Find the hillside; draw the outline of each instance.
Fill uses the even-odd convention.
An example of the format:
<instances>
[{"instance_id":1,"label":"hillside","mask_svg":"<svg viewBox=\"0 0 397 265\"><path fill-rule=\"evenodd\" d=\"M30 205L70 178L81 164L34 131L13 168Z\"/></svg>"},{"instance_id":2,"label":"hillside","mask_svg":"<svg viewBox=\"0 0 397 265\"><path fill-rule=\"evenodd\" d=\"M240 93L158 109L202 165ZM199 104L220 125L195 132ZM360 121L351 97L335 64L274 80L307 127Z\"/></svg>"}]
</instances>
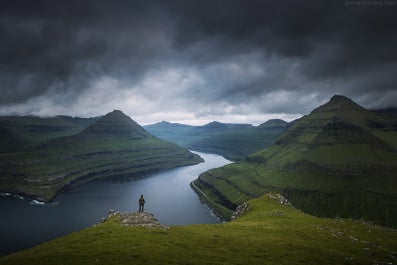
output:
<instances>
[{"instance_id":1,"label":"hillside","mask_svg":"<svg viewBox=\"0 0 397 265\"><path fill-rule=\"evenodd\" d=\"M234 124L215 122L215 121L202 126L191 126L173 123L163 122L145 126L149 132L158 137L175 143L189 149L203 152L214 153L221 155L230 160L238 161L245 158L247 155L269 146L274 143L278 136L285 131L288 123L281 120L271 120L259 126L253 126L249 124Z\"/></svg>"},{"instance_id":2,"label":"hillside","mask_svg":"<svg viewBox=\"0 0 397 265\"><path fill-rule=\"evenodd\" d=\"M30 116L0 116L0 153L4 153L16 151L26 147L35 145L52 139L79 133L88 126L92 124L99 119L98 117L94 118L81 118L66 116L59 116L47 118Z\"/></svg>"},{"instance_id":3,"label":"hillside","mask_svg":"<svg viewBox=\"0 0 397 265\"><path fill-rule=\"evenodd\" d=\"M276 194L270 194L248 202L249 211L236 220L228 223L214 225L162 226L156 223L149 214L135 213L130 215L130 221L125 222L122 215L116 214L108 220L95 226L48 242L35 247L0 258L1 264L121 264L252 264L394 264L397 258L397 251L396 231L352 220L317 218L303 213L293 208ZM141 223L136 220L140 214L144 220Z\"/></svg>"},{"instance_id":4,"label":"hillside","mask_svg":"<svg viewBox=\"0 0 397 265\"><path fill-rule=\"evenodd\" d=\"M142 174L152 170L171 168L179 166L196 164L202 161L200 157L172 143L161 140L151 135L130 118L120 111L112 111L79 133L74 135L53 139L35 146L12 153L0 155L0 191L18 194L44 201L49 201L60 192L95 178L121 175Z\"/></svg>"},{"instance_id":5,"label":"hillside","mask_svg":"<svg viewBox=\"0 0 397 265\"><path fill-rule=\"evenodd\" d=\"M344 96L334 96L331 100L295 122L272 146L247 157L246 161L206 172L195 181L193 187L222 215L227 218L238 204L247 199L259 196L271 190L277 191L288 197L299 209L320 216L361 218L397 228L397 119L393 116L367 110Z\"/></svg>"},{"instance_id":6,"label":"hillside","mask_svg":"<svg viewBox=\"0 0 397 265\"><path fill-rule=\"evenodd\" d=\"M288 127L288 123L286 121L279 119L271 119L263 123L258 126L260 128L284 128Z\"/></svg>"}]
</instances>

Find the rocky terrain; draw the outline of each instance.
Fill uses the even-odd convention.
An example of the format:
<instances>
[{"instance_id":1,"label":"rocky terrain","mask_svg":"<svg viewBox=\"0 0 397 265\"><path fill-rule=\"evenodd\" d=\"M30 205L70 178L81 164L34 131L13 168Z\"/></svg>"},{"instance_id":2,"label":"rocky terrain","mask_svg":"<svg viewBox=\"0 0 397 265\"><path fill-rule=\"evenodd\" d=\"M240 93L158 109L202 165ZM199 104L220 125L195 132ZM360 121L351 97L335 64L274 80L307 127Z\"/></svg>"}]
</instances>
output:
<instances>
[{"instance_id":1,"label":"rocky terrain","mask_svg":"<svg viewBox=\"0 0 397 265\"><path fill-rule=\"evenodd\" d=\"M162 224L154 217L154 215L148 212L123 212L115 211L111 209L108 213L108 217L102 219L100 223L104 223L112 219L117 219L121 226L132 226L153 227L158 227L166 229L170 228L169 227Z\"/></svg>"}]
</instances>

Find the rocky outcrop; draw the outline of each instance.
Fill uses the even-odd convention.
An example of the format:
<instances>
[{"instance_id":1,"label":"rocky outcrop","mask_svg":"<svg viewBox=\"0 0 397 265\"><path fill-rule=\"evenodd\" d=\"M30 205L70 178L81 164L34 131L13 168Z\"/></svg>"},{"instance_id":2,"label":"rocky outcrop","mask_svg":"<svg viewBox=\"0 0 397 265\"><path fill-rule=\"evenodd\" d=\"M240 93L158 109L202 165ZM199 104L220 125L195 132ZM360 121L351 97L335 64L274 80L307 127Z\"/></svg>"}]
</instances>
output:
<instances>
[{"instance_id":1,"label":"rocky outcrop","mask_svg":"<svg viewBox=\"0 0 397 265\"><path fill-rule=\"evenodd\" d=\"M154 217L154 215L148 212L122 212L111 210L109 210L107 218L103 218L100 223L103 223L109 221L110 219L117 218L121 226L132 226L153 227L157 227L161 228L168 229L169 227L162 224Z\"/></svg>"},{"instance_id":2,"label":"rocky outcrop","mask_svg":"<svg viewBox=\"0 0 397 265\"><path fill-rule=\"evenodd\" d=\"M278 201L280 204L288 206L292 206L292 204L288 201L289 200L280 194L272 192L265 194L265 196L266 196L273 200Z\"/></svg>"},{"instance_id":3,"label":"rocky outcrop","mask_svg":"<svg viewBox=\"0 0 397 265\"><path fill-rule=\"evenodd\" d=\"M253 209L251 207L247 202L243 202L241 205L237 206L236 210L235 210L230 219L233 220L234 220L244 215L249 211ZM269 193L268 192L265 196L273 200L278 202L283 205L292 207L292 204L288 201L289 200L280 194L272 192ZM279 216L284 215L284 212L272 212L272 216L273 215Z\"/></svg>"},{"instance_id":4,"label":"rocky outcrop","mask_svg":"<svg viewBox=\"0 0 397 265\"><path fill-rule=\"evenodd\" d=\"M234 213L232 214L231 219L232 220L234 220L245 214L252 209L248 203L247 202L243 202L241 205L237 206L237 207Z\"/></svg>"}]
</instances>

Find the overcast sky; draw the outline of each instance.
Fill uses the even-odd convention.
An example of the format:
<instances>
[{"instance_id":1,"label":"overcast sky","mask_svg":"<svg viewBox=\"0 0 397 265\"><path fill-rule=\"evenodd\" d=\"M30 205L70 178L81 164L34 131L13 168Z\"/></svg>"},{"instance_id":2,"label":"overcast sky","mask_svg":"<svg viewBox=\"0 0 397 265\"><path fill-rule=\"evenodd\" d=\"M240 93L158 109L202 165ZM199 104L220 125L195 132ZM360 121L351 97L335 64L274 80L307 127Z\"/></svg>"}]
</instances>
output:
<instances>
[{"instance_id":1,"label":"overcast sky","mask_svg":"<svg viewBox=\"0 0 397 265\"><path fill-rule=\"evenodd\" d=\"M294 119L309 112L335 94L345 95L367 108L379 108L397 105L397 0L385 1L322 1L208 0L150 1L119 0L71 1L23 1L2 1L0 11L0 115L23 114L50 116L61 114L84 117L102 115L114 109L120 109L142 125L164 120L193 124L203 124L213 120L259 124L270 118Z\"/></svg>"}]
</instances>

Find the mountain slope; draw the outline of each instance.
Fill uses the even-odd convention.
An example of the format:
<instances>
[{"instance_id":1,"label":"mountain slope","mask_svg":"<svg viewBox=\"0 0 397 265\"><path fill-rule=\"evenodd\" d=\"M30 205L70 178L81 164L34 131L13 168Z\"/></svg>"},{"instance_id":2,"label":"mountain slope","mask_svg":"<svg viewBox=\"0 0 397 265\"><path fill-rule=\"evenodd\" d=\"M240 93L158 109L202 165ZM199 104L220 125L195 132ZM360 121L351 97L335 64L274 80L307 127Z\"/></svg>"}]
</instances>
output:
<instances>
[{"instance_id":1,"label":"mountain slope","mask_svg":"<svg viewBox=\"0 0 397 265\"><path fill-rule=\"evenodd\" d=\"M0 155L0 191L20 194L45 201L51 200L57 193L95 178L119 175L129 175L138 173L142 174L149 171L199 163L203 159L172 143L161 140L149 134L140 126L120 111L113 111L79 133L75 135L58 138L18 152Z\"/></svg>"},{"instance_id":2,"label":"mountain slope","mask_svg":"<svg viewBox=\"0 0 397 265\"><path fill-rule=\"evenodd\" d=\"M367 110L344 96L334 96L330 101L297 121L279 138L273 146L248 156L245 162L228 166L202 174L195 184L196 190L207 193L214 208L218 206L220 213L227 217L236 206L246 199L258 196L270 190L276 190L289 197L292 202L301 209L320 216L337 216L362 218L397 228L397 152L395 139L397 139L396 120L384 114Z\"/></svg>"},{"instance_id":3,"label":"mountain slope","mask_svg":"<svg viewBox=\"0 0 397 265\"><path fill-rule=\"evenodd\" d=\"M244 159L247 155L260 150L274 143L278 136L285 131L286 126L279 126L287 123L280 120L275 126L270 120L268 125L255 127L249 124L233 124L214 122L201 126L191 126L179 124L163 122L151 125L145 126L148 131L160 138L174 142L186 148L199 151L219 154L231 160L239 160Z\"/></svg>"},{"instance_id":4,"label":"mountain slope","mask_svg":"<svg viewBox=\"0 0 397 265\"><path fill-rule=\"evenodd\" d=\"M150 264L339 264L394 264L397 254L396 231L352 220L317 218L303 213L290 206L280 203L280 197L275 194L268 195L248 202L251 209L235 221L213 225L199 225L173 226L169 228L156 227L122 226L119 217L115 216L106 222L45 243L33 248L2 257L0 259L1 264Z\"/></svg>"},{"instance_id":5,"label":"mountain slope","mask_svg":"<svg viewBox=\"0 0 397 265\"><path fill-rule=\"evenodd\" d=\"M95 123L85 129L81 134L82 135L86 136L88 135L96 137L122 137L128 139L142 139L149 138L153 137L138 124L129 117L123 114L120 110L115 110L108 114L99 120Z\"/></svg>"},{"instance_id":6,"label":"mountain slope","mask_svg":"<svg viewBox=\"0 0 397 265\"><path fill-rule=\"evenodd\" d=\"M263 123L258 126L260 128L285 128L289 125L288 124L286 121L279 119L271 119Z\"/></svg>"},{"instance_id":7,"label":"mountain slope","mask_svg":"<svg viewBox=\"0 0 397 265\"><path fill-rule=\"evenodd\" d=\"M92 124L99 119L98 117L94 118L75 118L67 116L59 116L47 118L28 116L0 116L0 153L4 153L16 151L26 147L35 145L41 142L48 141L48 140L64 136L71 135L81 132L83 129Z\"/></svg>"}]
</instances>

